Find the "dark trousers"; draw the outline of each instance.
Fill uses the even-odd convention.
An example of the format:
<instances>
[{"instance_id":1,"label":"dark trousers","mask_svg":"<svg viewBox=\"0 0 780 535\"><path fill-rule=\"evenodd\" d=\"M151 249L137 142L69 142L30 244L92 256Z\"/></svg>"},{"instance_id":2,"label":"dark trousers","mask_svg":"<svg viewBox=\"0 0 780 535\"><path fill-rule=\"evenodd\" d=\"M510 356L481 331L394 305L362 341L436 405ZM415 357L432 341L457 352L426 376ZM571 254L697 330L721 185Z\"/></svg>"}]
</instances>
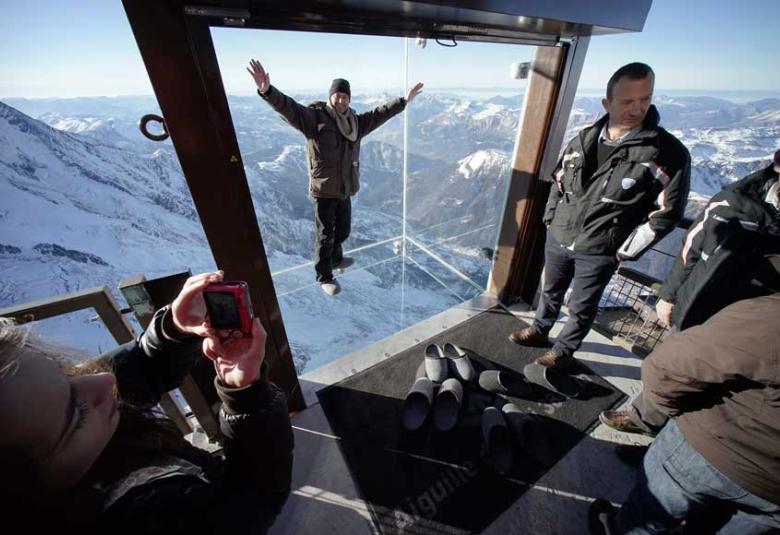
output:
<instances>
[{"instance_id":1,"label":"dark trousers","mask_svg":"<svg viewBox=\"0 0 780 535\"><path fill-rule=\"evenodd\" d=\"M546 334L551 329L559 315L566 291L571 284L572 291L569 303L570 317L557 339L553 349L558 355L567 357L572 355L579 347L590 329L598 310L598 303L603 292L617 267L617 261L613 255L588 255L571 251L559 244L548 231L545 249L545 260L543 288L533 326L539 331Z\"/></svg>"},{"instance_id":2,"label":"dark trousers","mask_svg":"<svg viewBox=\"0 0 780 535\"><path fill-rule=\"evenodd\" d=\"M332 267L341 262L343 256L342 243L349 237L351 226L351 198L342 199L322 198L315 198L315 219L316 227L315 250L315 262L316 280L321 283L333 280Z\"/></svg>"}]
</instances>

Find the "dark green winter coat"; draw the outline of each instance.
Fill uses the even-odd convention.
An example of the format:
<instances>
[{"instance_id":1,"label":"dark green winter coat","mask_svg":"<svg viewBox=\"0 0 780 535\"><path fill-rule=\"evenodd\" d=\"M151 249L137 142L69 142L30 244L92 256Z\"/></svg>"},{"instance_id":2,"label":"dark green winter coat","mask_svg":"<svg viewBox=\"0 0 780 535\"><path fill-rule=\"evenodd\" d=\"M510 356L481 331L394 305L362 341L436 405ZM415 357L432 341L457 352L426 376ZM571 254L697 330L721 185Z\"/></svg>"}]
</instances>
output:
<instances>
[{"instance_id":1,"label":"dark green winter coat","mask_svg":"<svg viewBox=\"0 0 780 535\"><path fill-rule=\"evenodd\" d=\"M309 192L312 197L321 198L338 198L343 199L355 195L359 189L360 167L359 163L360 143L362 138L405 109L406 102L405 98L398 98L364 113L357 114L358 126L358 135L356 141L352 142L346 139L339 131L336 123L327 112L325 102L316 102L305 107L284 94L271 85L266 94L258 93L276 111L282 115L289 124L306 136L307 164L309 176Z\"/></svg>"}]
</instances>

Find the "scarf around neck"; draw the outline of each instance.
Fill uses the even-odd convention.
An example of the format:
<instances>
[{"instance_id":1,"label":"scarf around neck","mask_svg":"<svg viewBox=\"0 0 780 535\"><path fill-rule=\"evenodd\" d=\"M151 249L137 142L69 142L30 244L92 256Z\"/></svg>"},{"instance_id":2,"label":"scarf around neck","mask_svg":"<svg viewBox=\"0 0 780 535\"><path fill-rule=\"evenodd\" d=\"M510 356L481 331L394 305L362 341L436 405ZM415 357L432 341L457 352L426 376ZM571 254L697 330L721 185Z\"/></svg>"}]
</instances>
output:
<instances>
[{"instance_id":1,"label":"scarf around neck","mask_svg":"<svg viewBox=\"0 0 780 535\"><path fill-rule=\"evenodd\" d=\"M349 141L354 142L357 140L358 130L357 118L354 110L350 107L345 113L339 113L331 104L329 100L326 104L326 109L329 115L334 119L341 134Z\"/></svg>"}]
</instances>

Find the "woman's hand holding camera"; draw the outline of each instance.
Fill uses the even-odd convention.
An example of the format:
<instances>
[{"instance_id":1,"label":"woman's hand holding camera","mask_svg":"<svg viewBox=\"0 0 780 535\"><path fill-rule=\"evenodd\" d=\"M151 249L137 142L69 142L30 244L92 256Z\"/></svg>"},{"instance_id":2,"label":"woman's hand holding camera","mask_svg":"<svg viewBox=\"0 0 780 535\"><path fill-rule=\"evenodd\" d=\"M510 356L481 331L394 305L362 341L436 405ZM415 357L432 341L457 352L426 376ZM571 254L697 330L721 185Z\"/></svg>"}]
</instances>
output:
<instances>
[{"instance_id":1,"label":"woman's hand holding camera","mask_svg":"<svg viewBox=\"0 0 780 535\"><path fill-rule=\"evenodd\" d=\"M234 338L220 339L220 333L211 326L208 317L203 292L209 285L222 282L224 275L222 271L196 275L187 279L181 291L173 303L171 309L173 322L177 330L183 333L194 334L203 337L203 354L213 361L218 376L224 385L234 388L239 388L247 386L258 380L261 374L261 367L265 354L266 333L257 317L252 321L252 338Z\"/></svg>"},{"instance_id":2,"label":"woman's hand holding camera","mask_svg":"<svg viewBox=\"0 0 780 535\"><path fill-rule=\"evenodd\" d=\"M223 271L212 272L192 276L186 280L179 294L173 302L171 307L173 323L178 330L183 333L193 334L203 337L214 334L214 330L210 325L207 318L207 312L203 296L203 290L211 284L221 282L223 278Z\"/></svg>"},{"instance_id":3,"label":"woman's hand holding camera","mask_svg":"<svg viewBox=\"0 0 780 535\"><path fill-rule=\"evenodd\" d=\"M252 338L230 338L223 340L214 335L210 335L203 341L203 351L206 356L214 361L216 371L219 378L224 385L234 388L240 388L248 386L258 380L261 374L261 367L265 354L266 333L259 320L255 318L252 323Z\"/></svg>"}]
</instances>

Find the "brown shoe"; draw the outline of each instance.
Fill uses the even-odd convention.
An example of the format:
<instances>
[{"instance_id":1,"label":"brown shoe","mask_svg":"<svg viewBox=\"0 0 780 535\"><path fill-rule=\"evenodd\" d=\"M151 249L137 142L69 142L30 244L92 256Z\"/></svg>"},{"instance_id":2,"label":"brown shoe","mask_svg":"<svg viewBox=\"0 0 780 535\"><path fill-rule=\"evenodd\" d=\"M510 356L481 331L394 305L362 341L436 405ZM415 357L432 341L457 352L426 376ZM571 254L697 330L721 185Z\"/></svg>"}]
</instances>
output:
<instances>
[{"instance_id":1,"label":"brown shoe","mask_svg":"<svg viewBox=\"0 0 780 535\"><path fill-rule=\"evenodd\" d=\"M572 357L562 356L558 354L553 350L549 350L535 360L536 363L549 369L552 369L558 371L562 371L574 365L577 361Z\"/></svg>"},{"instance_id":2,"label":"brown shoe","mask_svg":"<svg viewBox=\"0 0 780 535\"><path fill-rule=\"evenodd\" d=\"M537 330L532 327L527 327L514 331L509 335L509 339L516 344L528 346L543 346L548 342L548 338L546 334L539 333Z\"/></svg>"},{"instance_id":3,"label":"brown shoe","mask_svg":"<svg viewBox=\"0 0 780 535\"><path fill-rule=\"evenodd\" d=\"M599 416L599 420L604 424L618 431L629 433L644 434L646 432L632 420L627 411L620 411L608 410L600 413Z\"/></svg>"}]
</instances>

